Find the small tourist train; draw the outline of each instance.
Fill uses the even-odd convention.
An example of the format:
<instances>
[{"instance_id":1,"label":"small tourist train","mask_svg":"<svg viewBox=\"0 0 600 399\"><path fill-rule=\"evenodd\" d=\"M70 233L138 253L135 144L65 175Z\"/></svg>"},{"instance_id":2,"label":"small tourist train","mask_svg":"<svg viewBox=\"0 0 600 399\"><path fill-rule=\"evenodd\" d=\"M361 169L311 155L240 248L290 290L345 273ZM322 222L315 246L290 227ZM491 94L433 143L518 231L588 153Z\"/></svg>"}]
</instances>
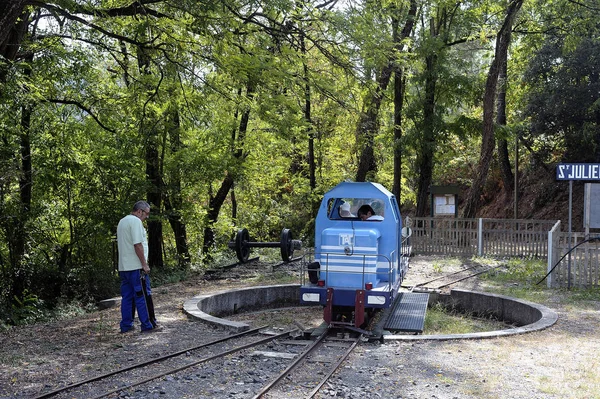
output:
<instances>
[{"instance_id":1,"label":"small tourist train","mask_svg":"<svg viewBox=\"0 0 600 399\"><path fill-rule=\"evenodd\" d=\"M303 280L300 290L300 303L307 305L321 304L324 308L323 317L325 322L330 325L338 325L363 328L375 310L390 307L394 301L408 269L408 255L403 252L403 243L407 230L402 228L402 221L397 201L394 195L380 184L367 182L342 182L324 195L315 222L315 250L304 264Z\"/></svg>"}]
</instances>

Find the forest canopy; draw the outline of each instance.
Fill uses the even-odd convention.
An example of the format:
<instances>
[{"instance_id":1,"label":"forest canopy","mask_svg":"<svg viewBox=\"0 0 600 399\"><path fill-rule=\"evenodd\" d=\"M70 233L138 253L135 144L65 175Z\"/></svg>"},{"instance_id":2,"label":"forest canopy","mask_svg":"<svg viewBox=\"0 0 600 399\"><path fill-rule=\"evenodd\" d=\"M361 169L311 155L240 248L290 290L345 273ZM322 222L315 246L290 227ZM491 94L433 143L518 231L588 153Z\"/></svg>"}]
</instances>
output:
<instances>
[{"instance_id":1,"label":"forest canopy","mask_svg":"<svg viewBox=\"0 0 600 399\"><path fill-rule=\"evenodd\" d=\"M404 213L427 217L430 185L457 185L465 190L464 217L476 217L482 208L485 190L501 191L509 207L514 196L515 146L524 148L519 155L546 166L558 162L600 162L599 56L600 8L599 0L506 1L336 0L175 1L169 0L20 0L0 3L0 268L0 310L7 322L18 323L27 317L30 302L51 307L74 300L93 301L116 293L114 236L118 222L138 199L148 200L153 210L148 222L151 267L171 274L201 267L223 255L236 228L246 227L257 240L272 240L285 226L310 243L314 217L322 194L342 180L381 182L399 198Z\"/></svg>"}]
</instances>

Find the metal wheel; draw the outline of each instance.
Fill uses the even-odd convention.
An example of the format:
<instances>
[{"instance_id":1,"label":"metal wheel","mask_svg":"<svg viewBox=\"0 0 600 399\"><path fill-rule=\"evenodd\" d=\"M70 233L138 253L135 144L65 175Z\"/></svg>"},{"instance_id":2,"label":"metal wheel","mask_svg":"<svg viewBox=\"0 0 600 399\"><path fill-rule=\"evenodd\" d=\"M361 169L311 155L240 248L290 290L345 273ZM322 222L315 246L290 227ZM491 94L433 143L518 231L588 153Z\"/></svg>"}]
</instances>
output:
<instances>
[{"instance_id":1,"label":"metal wheel","mask_svg":"<svg viewBox=\"0 0 600 399\"><path fill-rule=\"evenodd\" d=\"M250 247L245 244L249 241L249 235L248 230L244 228L245 229L240 229L236 235L235 245L235 249L237 257L240 263L244 263L248 260L250 253Z\"/></svg>"},{"instance_id":2,"label":"metal wheel","mask_svg":"<svg viewBox=\"0 0 600 399\"><path fill-rule=\"evenodd\" d=\"M282 261L289 262L293 255L294 248L292 240L292 234L290 230L285 228L282 230L280 242L281 253Z\"/></svg>"}]
</instances>

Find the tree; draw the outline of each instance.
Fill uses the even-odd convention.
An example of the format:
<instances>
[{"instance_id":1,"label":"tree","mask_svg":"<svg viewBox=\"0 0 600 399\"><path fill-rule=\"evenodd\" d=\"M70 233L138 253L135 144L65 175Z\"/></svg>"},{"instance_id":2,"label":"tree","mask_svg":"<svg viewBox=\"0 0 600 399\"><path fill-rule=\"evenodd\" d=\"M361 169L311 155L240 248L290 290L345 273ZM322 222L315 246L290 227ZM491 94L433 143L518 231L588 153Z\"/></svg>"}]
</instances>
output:
<instances>
[{"instance_id":1,"label":"tree","mask_svg":"<svg viewBox=\"0 0 600 399\"><path fill-rule=\"evenodd\" d=\"M404 27L400 33L399 27L400 18L394 14L392 17L392 35L395 46L394 72L394 112L394 175L392 191L400 203L401 202L402 168L402 156L403 152L402 143L402 138L403 124L402 119L406 80L404 74L404 68L402 64L402 52L405 50L404 43L410 36L413 29L417 10L417 1L411 1L409 10Z\"/></svg>"},{"instance_id":2,"label":"tree","mask_svg":"<svg viewBox=\"0 0 600 399\"><path fill-rule=\"evenodd\" d=\"M522 0L512 0L508 5L503 24L497 34L495 55L489 70L486 82L483 104L483 128L481 152L476 174L464 206L463 215L466 218L475 218L481 204L480 198L483 190L483 186L487 177L495 146L494 127L494 112L498 79L502 66L506 61L511 38L513 24L517 14L521 7L523 2Z\"/></svg>"},{"instance_id":3,"label":"tree","mask_svg":"<svg viewBox=\"0 0 600 399\"><path fill-rule=\"evenodd\" d=\"M514 188L514 176L511 167L509 158L508 143L507 138L503 137L498 140L498 156L502 180L506 198L510 198ZM496 123L497 125L506 127L507 123L506 106L506 95L508 83L507 68L507 60L501 64L498 81L499 85L498 96L497 100Z\"/></svg>"},{"instance_id":4,"label":"tree","mask_svg":"<svg viewBox=\"0 0 600 399\"><path fill-rule=\"evenodd\" d=\"M0 54L7 60L13 60L17 53L21 42L26 32L26 28L28 24L29 13L24 10L27 0L16 0L14 1L4 1L0 3ZM3 77L0 82L4 81Z\"/></svg>"},{"instance_id":5,"label":"tree","mask_svg":"<svg viewBox=\"0 0 600 399\"><path fill-rule=\"evenodd\" d=\"M443 136L446 129L444 117L451 109L456 107L457 102L455 86L468 87L467 83L456 78L455 75L462 75L464 71L452 69L450 59L460 65L458 60L449 54L452 48L467 42L472 33L466 15L461 21L460 14L467 14L461 3L442 1L428 5L421 20L421 25L418 30L421 36L418 42L417 52L422 60L422 68L418 73L419 92L414 93L417 99L415 107L419 106L418 115L414 116L416 128L415 136L416 158L416 194L417 198L416 211L417 216L427 216L429 192L433 179L435 157Z\"/></svg>"},{"instance_id":6,"label":"tree","mask_svg":"<svg viewBox=\"0 0 600 399\"><path fill-rule=\"evenodd\" d=\"M574 46L570 39L558 37L548 37L543 46L533 58L525 75L526 81L531 89L527 97L525 115L530 118L531 123L527 137L540 143L536 146L542 159L553 161L556 150L564 146L566 150L560 160L567 162L600 162L600 112L598 106L600 83L599 75L600 61L598 54L600 43L591 31L589 35L577 37Z\"/></svg>"}]
</instances>

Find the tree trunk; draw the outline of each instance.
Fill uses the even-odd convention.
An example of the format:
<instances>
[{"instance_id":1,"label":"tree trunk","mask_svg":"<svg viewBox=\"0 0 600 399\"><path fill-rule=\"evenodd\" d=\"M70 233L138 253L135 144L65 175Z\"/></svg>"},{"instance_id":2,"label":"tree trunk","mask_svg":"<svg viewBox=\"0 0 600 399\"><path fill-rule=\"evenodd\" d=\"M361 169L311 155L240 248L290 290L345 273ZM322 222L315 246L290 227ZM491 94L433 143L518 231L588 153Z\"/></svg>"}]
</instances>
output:
<instances>
[{"instance_id":1,"label":"tree trunk","mask_svg":"<svg viewBox=\"0 0 600 399\"><path fill-rule=\"evenodd\" d=\"M12 61L17 52L23 37L26 31L26 27L28 23L29 13L23 10L28 1L23 0L0 1L0 54Z\"/></svg>"},{"instance_id":2,"label":"tree trunk","mask_svg":"<svg viewBox=\"0 0 600 399\"><path fill-rule=\"evenodd\" d=\"M397 68L394 74L394 175L392 192L396 197L399 203L401 203L402 169L402 155L403 151L402 146L402 117L403 103L405 87L404 72L402 68Z\"/></svg>"},{"instance_id":3,"label":"tree trunk","mask_svg":"<svg viewBox=\"0 0 600 399\"><path fill-rule=\"evenodd\" d=\"M316 185L316 172L314 150L314 139L315 137L311 114L311 90L308 73L308 67L305 61L303 61L303 68L305 88L304 93L305 97L304 118L308 126L308 155L309 177L310 190L314 192ZM304 36L303 34L301 37L301 47L303 58L306 54L306 50Z\"/></svg>"},{"instance_id":4,"label":"tree trunk","mask_svg":"<svg viewBox=\"0 0 600 399\"><path fill-rule=\"evenodd\" d=\"M191 262L187 240L187 233L186 224L182 221L181 210L183 206L183 201L181 193L181 175L178 167L171 177L170 186L171 190L164 192L164 202L166 215L174 234L176 249L178 260L178 266L185 269ZM171 144L171 153L176 154L182 147L180 135L180 121L178 109L173 109L170 113L170 121L168 130Z\"/></svg>"},{"instance_id":5,"label":"tree trunk","mask_svg":"<svg viewBox=\"0 0 600 399\"><path fill-rule=\"evenodd\" d=\"M146 177L148 184L148 188L146 193L147 201L151 206L154 213L160 215L162 211L163 185L163 180L160 171L159 139L155 121L156 115L143 115L140 130L140 135L145 138L145 146ZM160 269L164 267L163 254L163 228L161 219L151 217L147 219L148 231L148 244L149 248L148 263L151 268L155 267ZM137 52L138 67L141 74L147 75L151 74L150 67L150 58L145 49L138 47Z\"/></svg>"},{"instance_id":6,"label":"tree trunk","mask_svg":"<svg viewBox=\"0 0 600 399\"><path fill-rule=\"evenodd\" d=\"M30 213L32 188L31 150L30 137L31 115L32 111L30 106L23 105L21 109L21 118L20 125L21 129L20 140L20 159L19 190L20 208L16 216L11 223L11 230L9 238L12 279L10 298L22 298L24 292L27 287L27 282L29 274L28 268L24 261L26 250L28 234L26 228Z\"/></svg>"},{"instance_id":7,"label":"tree trunk","mask_svg":"<svg viewBox=\"0 0 600 399\"><path fill-rule=\"evenodd\" d=\"M211 196L206 217L206 223L204 231L203 252L207 261L210 260L210 253L215 243L213 226L218 220L220 210L229 192L234 187L234 178L231 173L227 173L215 197ZM243 113L240 121L238 134L234 141L236 144L233 149L233 153L234 157L241 161L245 156L243 152L243 145L247 130L250 114L250 106ZM246 91L246 96L250 101L254 96L254 85L249 81Z\"/></svg>"},{"instance_id":8,"label":"tree trunk","mask_svg":"<svg viewBox=\"0 0 600 399\"><path fill-rule=\"evenodd\" d=\"M501 172L506 198L509 199L512 194L514 186L514 176L512 172L509 156L507 139L503 138L498 141L498 154ZM506 126L507 123L506 110L507 74L507 61L505 60L501 67L499 75L499 89L497 99L497 110L496 123L500 126Z\"/></svg>"},{"instance_id":9,"label":"tree trunk","mask_svg":"<svg viewBox=\"0 0 600 399\"><path fill-rule=\"evenodd\" d=\"M403 151L402 144L402 117L405 89L405 85L404 70L401 66L398 57L394 61L394 175L392 192L396 197L399 204L401 203L401 196L402 174L401 170L402 164L402 155ZM413 29L417 9L416 0L411 0L410 7L405 24L401 33L399 31L399 16L394 15L392 18L392 26L393 38L398 55L404 50L403 40L410 35Z\"/></svg>"},{"instance_id":10,"label":"tree trunk","mask_svg":"<svg viewBox=\"0 0 600 399\"><path fill-rule=\"evenodd\" d=\"M438 55L434 50L431 54L427 55L425 59L426 64L425 77L425 94L423 108L423 125L421 139L419 140L416 167L419 173L417 185L417 198L416 217L422 217L427 216L427 207L429 198L428 193L432 181L433 171L433 161L436 148L436 137L435 111L437 76L437 67ZM432 38L438 37L440 32L433 19L430 19L430 34Z\"/></svg>"},{"instance_id":11,"label":"tree trunk","mask_svg":"<svg viewBox=\"0 0 600 399\"><path fill-rule=\"evenodd\" d=\"M511 30L514 19L522 4L523 0L513 0L508 7L506 16L502 27L497 35L495 57L491 64L486 81L483 105L483 128L482 145L476 175L468 195L463 212L464 218L475 218L481 206L481 196L483 192L483 187L488 174L489 168L492 158L495 145L494 132L494 107L498 78L502 63L506 61L511 37Z\"/></svg>"},{"instance_id":12,"label":"tree trunk","mask_svg":"<svg viewBox=\"0 0 600 399\"><path fill-rule=\"evenodd\" d=\"M159 164L159 153L156 141L156 133L154 128L150 127L150 132L147 132L148 138L148 142L146 146L146 175L149 186L147 193L147 201L152 207L153 212L160 214L162 210L162 205L163 187ZM148 244L149 248L148 263L151 268L156 267L160 269L164 266L163 259L163 228L161 218L147 218L148 232Z\"/></svg>"},{"instance_id":13,"label":"tree trunk","mask_svg":"<svg viewBox=\"0 0 600 399\"><path fill-rule=\"evenodd\" d=\"M374 138L379 129L379 124L378 117L383 94L387 87L391 78L393 65L390 61L386 66L381 69L377 78L377 85L375 91L372 92L366 101L366 112L361 113L356 133L357 141L357 146L361 149L358 168L356 176L356 181L363 182L373 177L377 170L377 166L374 154Z\"/></svg>"},{"instance_id":14,"label":"tree trunk","mask_svg":"<svg viewBox=\"0 0 600 399\"><path fill-rule=\"evenodd\" d=\"M31 105L26 103L21 106L21 115L19 124L20 130L19 142L20 150L17 166L18 167L19 207L16 211L17 215L10 215L6 228L9 247L10 265L10 298L22 298L24 292L27 287L29 274L28 268L24 261L28 240L27 223L30 216L32 196L32 165L31 140L30 136L32 109ZM26 60L24 75L30 77L32 73L30 65L33 60L33 54L29 54Z\"/></svg>"},{"instance_id":15,"label":"tree trunk","mask_svg":"<svg viewBox=\"0 0 600 399\"><path fill-rule=\"evenodd\" d=\"M428 192L432 181L433 171L433 160L436 147L435 133L435 93L437 81L437 55L433 54L426 57L426 76L425 95L423 113L423 127L422 136L419 145L419 151L417 155L417 169L419 172L417 187L417 200L416 217L422 217L427 216Z\"/></svg>"}]
</instances>

